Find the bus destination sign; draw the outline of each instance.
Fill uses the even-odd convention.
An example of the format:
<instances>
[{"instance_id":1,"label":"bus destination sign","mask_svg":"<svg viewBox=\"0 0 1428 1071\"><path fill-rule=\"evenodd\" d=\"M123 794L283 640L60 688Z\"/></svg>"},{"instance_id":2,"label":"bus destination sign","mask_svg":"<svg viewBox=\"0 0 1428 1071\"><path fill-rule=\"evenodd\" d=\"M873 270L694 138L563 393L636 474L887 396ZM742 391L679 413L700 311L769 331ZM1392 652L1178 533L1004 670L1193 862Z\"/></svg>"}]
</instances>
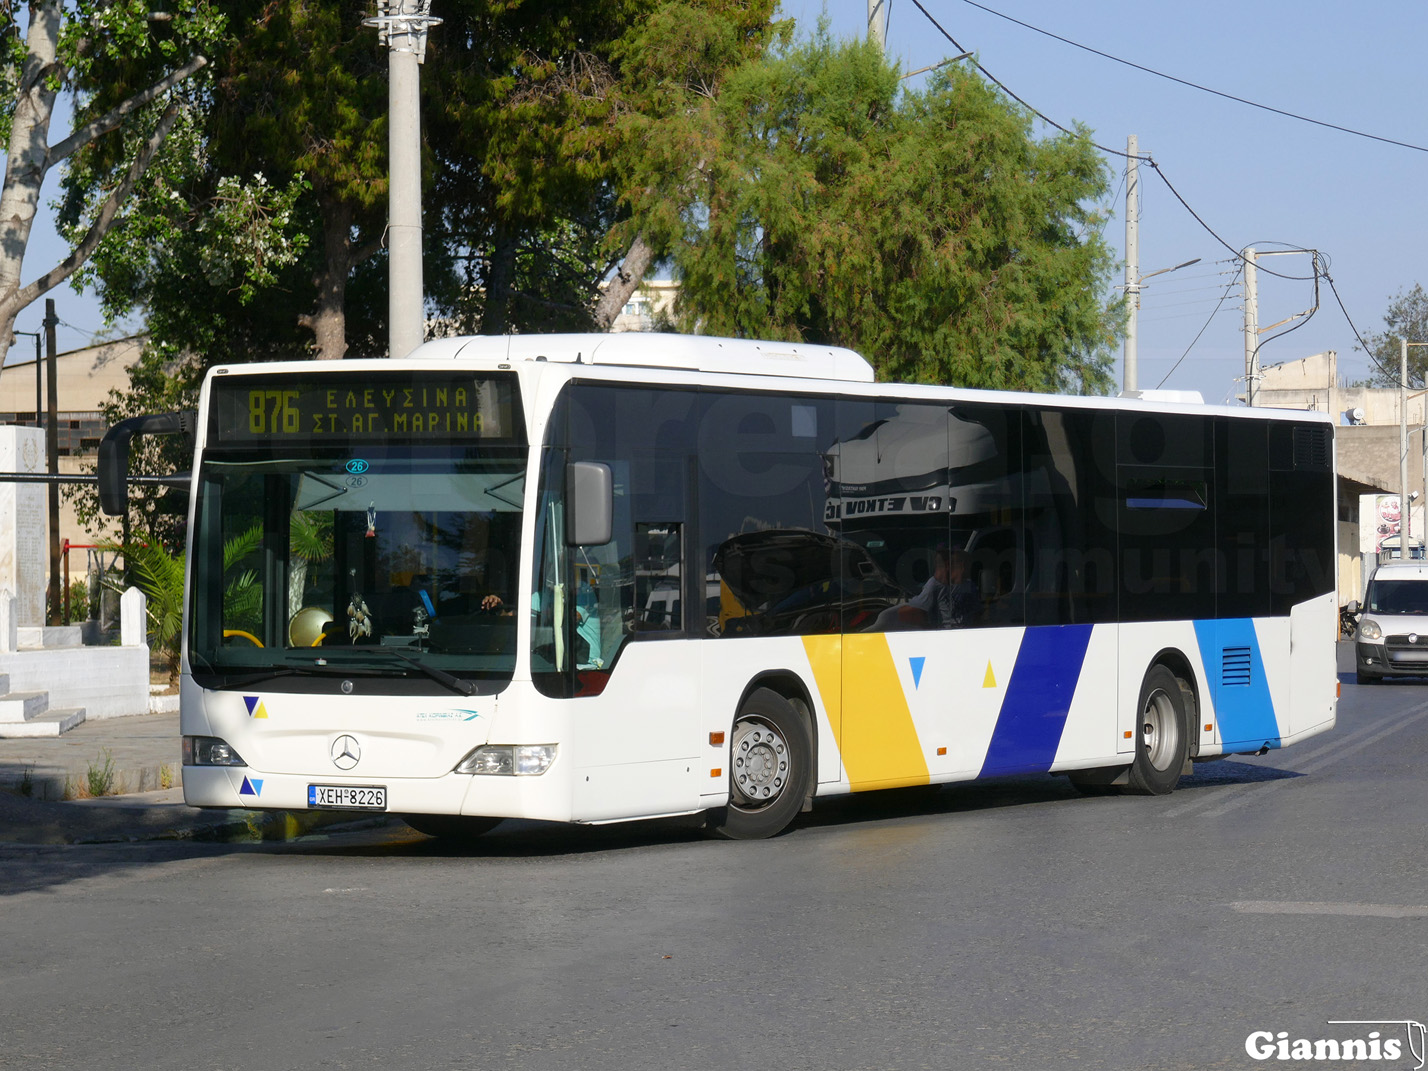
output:
<instances>
[{"instance_id":1,"label":"bus destination sign","mask_svg":"<svg viewBox=\"0 0 1428 1071\"><path fill-rule=\"evenodd\" d=\"M214 380L209 439L232 444L335 441L404 442L512 439L520 428L513 376L404 374L393 376L387 374L311 376L237 376Z\"/></svg>"}]
</instances>

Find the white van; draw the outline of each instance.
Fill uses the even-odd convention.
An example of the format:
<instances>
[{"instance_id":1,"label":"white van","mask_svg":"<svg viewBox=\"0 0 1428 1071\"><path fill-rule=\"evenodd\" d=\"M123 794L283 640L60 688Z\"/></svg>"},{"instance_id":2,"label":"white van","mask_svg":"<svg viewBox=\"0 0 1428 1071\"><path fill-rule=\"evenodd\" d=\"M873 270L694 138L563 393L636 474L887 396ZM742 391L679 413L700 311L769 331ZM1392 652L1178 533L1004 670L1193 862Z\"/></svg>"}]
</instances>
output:
<instances>
[{"instance_id":1,"label":"white van","mask_svg":"<svg viewBox=\"0 0 1428 1071\"><path fill-rule=\"evenodd\" d=\"M1428 676L1428 561L1388 562L1378 567L1368 585L1355 636L1357 682L1361 684L1379 683L1385 676Z\"/></svg>"}]
</instances>

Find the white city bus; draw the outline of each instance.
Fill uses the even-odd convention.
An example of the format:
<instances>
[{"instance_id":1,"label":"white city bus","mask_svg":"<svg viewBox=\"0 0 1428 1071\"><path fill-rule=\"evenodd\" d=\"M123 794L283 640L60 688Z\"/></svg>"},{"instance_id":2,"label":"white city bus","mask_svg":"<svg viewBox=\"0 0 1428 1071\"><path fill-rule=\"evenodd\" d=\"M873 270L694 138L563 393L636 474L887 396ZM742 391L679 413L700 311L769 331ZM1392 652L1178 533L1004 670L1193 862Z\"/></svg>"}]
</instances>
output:
<instances>
[{"instance_id":1,"label":"white city bus","mask_svg":"<svg viewBox=\"0 0 1428 1071\"><path fill-rule=\"evenodd\" d=\"M817 796L1017 774L1062 772L1089 791L1170 792L1191 761L1279 747L1329 729L1336 720L1333 425L1322 415L880 384L858 354L828 347L643 334L439 339L398 360L232 365L208 373L197 418L137 418L111 430L100 459L105 508L121 508L129 438L184 426L195 438L181 691L185 800L200 807L386 810L435 835L476 835L506 817L592 823L705 812L711 828L731 838L775 835Z\"/></svg>"}]
</instances>

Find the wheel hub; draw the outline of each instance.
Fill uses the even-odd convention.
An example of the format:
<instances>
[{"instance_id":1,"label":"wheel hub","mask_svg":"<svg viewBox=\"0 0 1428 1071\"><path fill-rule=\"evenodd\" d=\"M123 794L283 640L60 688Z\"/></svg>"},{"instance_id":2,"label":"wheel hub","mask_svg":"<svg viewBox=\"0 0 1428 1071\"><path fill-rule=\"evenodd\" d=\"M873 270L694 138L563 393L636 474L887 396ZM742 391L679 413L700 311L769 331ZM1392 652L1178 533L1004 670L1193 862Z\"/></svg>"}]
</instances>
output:
<instances>
[{"instance_id":1,"label":"wheel hub","mask_svg":"<svg viewBox=\"0 0 1428 1071\"><path fill-rule=\"evenodd\" d=\"M732 787L739 802L759 806L769 804L780 796L787 783L789 766L787 741L766 722L745 719L735 726L732 744Z\"/></svg>"},{"instance_id":2,"label":"wheel hub","mask_svg":"<svg viewBox=\"0 0 1428 1071\"><path fill-rule=\"evenodd\" d=\"M1141 721L1141 744L1148 760L1155 769L1164 770L1170 761L1175 742L1171 724L1175 713L1169 697L1162 691L1157 690L1147 698Z\"/></svg>"}]
</instances>

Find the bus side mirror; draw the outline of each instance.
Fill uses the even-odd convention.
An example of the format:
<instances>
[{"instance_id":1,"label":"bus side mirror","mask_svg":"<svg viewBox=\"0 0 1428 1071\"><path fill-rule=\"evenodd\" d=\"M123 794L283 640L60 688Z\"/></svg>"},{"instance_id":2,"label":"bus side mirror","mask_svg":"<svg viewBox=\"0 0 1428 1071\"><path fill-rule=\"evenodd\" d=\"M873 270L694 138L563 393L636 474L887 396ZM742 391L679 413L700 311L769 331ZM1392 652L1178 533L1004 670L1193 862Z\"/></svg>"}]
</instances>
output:
<instances>
[{"instance_id":1,"label":"bus side mirror","mask_svg":"<svg viewBox=\"0 0 1428 1071\"><path fill-rule=\"evenodd\" d=\"M1352 615L1357 615L1360 610L1360 603L1356 600L1350 600L1346 607L1347 612Z\"/></svg>"},{"instance_id":2,"label":"bus side mirror","mask_svg":"<svg viewBox=\"0 0 1428 1071\"><path fill-rule=\"evenodd\" d=\"M611 470L608 465L584 461L568 463L566 473L566 541L568 545L602 545L610 542L612 535L613 494Z\"/></svg>"},{"instance_id":3,"label":"bus side mirror","mask_svg":"<svg viewBox=\"0 0 1428 1071\"><path fill-rule=\"evenodd\" d=\"M130 441L137 435L156 434L191 433L196 421L196 414L190 411L127 418L110 428L100 442L98 457L98 491L102 510L106 515L117 516L127 512L128 458Z\"/></svg>"}]
</instances>

